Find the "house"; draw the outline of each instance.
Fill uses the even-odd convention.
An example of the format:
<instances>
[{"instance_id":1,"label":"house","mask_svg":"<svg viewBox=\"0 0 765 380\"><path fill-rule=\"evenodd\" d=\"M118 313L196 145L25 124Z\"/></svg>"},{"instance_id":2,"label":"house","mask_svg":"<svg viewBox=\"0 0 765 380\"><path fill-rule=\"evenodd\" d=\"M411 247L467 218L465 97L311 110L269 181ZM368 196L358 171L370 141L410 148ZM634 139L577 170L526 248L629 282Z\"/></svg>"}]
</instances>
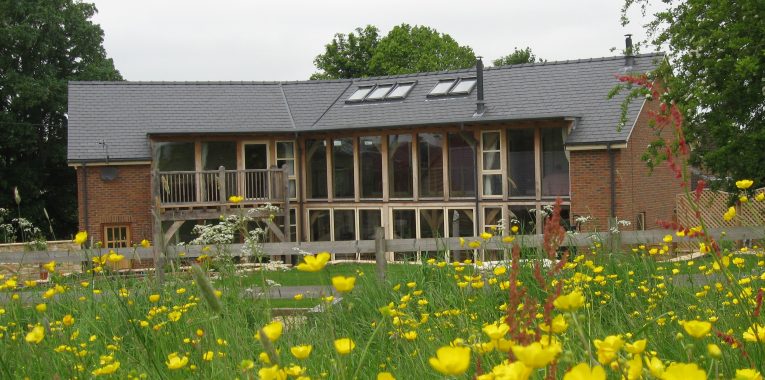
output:
<instances>
[{"instance_id":1,"label":"house","mask_svg":"<svg viewBox=\"0 0 765 380\"><path fill-rule=\"evenodd\" d=\"M564 219L571 221L576 216L594 217L585 228L606 230L615 217L633 222L632 228L656 228L656 221L672 219L677 188L669 171L659 170L650 175L640 156L654 136L649 124L649 111L658 109L658 102L644 99L630 103L625 128L617 129L624 95L606 99L621 73L650 71L664 58L660 53L484 68L480 60L474 69L343 80L278 82L69 82L68 161L77 172L80 227L110 248L152 238L154 209L165 234L187 241L191 226L232 211L229 195L245 197L239 208L270 202L286 210L273 222L287 233L278 238L293 241L371 240L376 226L386 226L387 238L418 238L446 236L473 236L506 220L529 231L542 222L542 209L561 197Z\"/></svg>"}]
</instances>

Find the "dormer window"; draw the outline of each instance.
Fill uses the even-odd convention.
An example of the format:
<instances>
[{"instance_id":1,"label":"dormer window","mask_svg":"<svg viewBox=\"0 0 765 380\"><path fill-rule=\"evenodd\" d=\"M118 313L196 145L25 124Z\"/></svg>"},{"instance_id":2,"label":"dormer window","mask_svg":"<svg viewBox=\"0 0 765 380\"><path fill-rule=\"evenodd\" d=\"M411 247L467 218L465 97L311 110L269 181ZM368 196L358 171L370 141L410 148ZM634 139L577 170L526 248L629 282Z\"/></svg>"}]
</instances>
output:
<instances>
[{"instance_id":1,"label":"dormer window","mask_svg":"<svg viewBox=\"0 0 765 380\"><path fill-rule=\"evenodd\" d=\"M428 95L431 96L435 96L446 95L456 81L456 79L449 79L447 80L442 80L438 82L438 83L431 91Z\"/></svg>"},{"instance_id":2,"label":"dormer window","mask_svg":"<svg viewBox=\"0 0 765 380\"><path fill-rule=\"evenodd\" d=\"M392 84L388 84L390 85L379 85L364 99L367 100L379 100L383 99L388 92L392 89L394 85Z\"/></svg>"},{"instance_id":3,"label":"dormer window","mask_svg":"<svg viewBox=\"0 0 765 380\"><path fill-rule=\"evenodd\" d=\"M462 78L454 87L449 93L452 94L469 94L475 86L477 82L476 78Z\"/></svg>"}]
</instances>

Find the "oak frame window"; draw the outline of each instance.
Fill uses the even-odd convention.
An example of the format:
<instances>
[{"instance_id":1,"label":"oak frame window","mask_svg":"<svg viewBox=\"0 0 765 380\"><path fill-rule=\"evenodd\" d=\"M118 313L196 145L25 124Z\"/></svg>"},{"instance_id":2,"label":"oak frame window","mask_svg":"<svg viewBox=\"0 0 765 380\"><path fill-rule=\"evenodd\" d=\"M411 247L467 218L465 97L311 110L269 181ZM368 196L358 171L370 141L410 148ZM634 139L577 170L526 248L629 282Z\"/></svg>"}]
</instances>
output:
<instances>
[{"instance_id":1,"label":"oak frame window","mask_svg":"<svg viewBox=\"0 0 765 380\"><path fill-rule=\"evenodd\" d=\"M129 224L120 224L116 225L104 225L103 230L104 233L103 238L104 248L125 248L130 247L131 241L131 229Z\"/></svg>"}]
</instances>

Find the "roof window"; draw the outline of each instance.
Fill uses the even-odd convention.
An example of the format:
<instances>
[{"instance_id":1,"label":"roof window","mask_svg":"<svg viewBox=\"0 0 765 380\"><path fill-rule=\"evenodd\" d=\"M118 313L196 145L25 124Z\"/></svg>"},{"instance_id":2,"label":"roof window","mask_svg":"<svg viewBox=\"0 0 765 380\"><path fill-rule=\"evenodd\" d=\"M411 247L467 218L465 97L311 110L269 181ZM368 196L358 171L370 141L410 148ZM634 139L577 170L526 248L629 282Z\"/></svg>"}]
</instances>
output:
<instances>
[{"instance_id":1,"label":"roof window","mask_svg":"<svg viewBox=\"0 0 765 380\"><path fill-rule=\"evenodd\" d=\"M364 99L367 100L380 100L384 98L393 87L393 83L388 85L379 85Z\"/></svg>"},{"instance_id":2,"label":"roof window","mask_svg":"<svg viewBox=\"0 0 765 380\"><path fill-rule=\"evenodd\" d=\"M386 99L398 99L405 98L415 85L414 81L407 83L398 83L394 89L386 96Z\"/></svg>"},{"instance_id":3,"label":"roof window","mask_svg":"<svg viewBox=\"0 0 765 380\"><path fill-rule=\"evenodd\" d=\"M443 80L439 81L437 85L432 89L428 95L433 96L446 95L451 87L453 86L457 79L449 79L447 80Z\"/></svg>"},{"instance_id":4,"label":"roof window","mask_svg":"<svg viewBox=\"0 0 765 380\"><path fill-rule=\"evenodd\" d=\"M406 82L389 84L360 86L354 93L347 98L346 102L350 103L354 103L370 101L390 100L397 99L402 99L406 98L416 84L416 80L411 82Z\"/></svg>"},{"instance_id":5,"label":"roof window","mask_svg":"<svg viewBox=\"0 0 765 380\"><path fill-rule=\"evenodd\" d=\"M462 78L452 89L449 93L452 94L469 94L475 86L477 82L476 78Z\"/></svg>"},{"instance_id":6,"label":"roof window","mask_svg":"<svg viewBox=\"0 0 765 380\"><path fill-rule=\"evenodd\" d=\"M347 101L352 102L362 101L364 98L366 96L371 92L374 87L375 86L364 86L358 88L347 100Z\"/></svg>"}]
</instances>

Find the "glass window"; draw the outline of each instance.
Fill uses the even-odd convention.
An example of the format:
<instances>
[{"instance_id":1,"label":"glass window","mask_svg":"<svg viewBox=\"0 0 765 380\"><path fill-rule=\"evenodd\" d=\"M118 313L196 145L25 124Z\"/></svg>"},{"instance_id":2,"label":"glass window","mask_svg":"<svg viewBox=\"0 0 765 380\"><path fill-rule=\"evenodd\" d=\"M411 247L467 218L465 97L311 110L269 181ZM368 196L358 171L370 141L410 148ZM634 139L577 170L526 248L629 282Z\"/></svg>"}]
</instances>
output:
<instances>
[{"instance_id":1,"label":"glass window","mask_svg":"<svg viewBox=\"0 0 765 380\"><path fill-rule=\"evenodd\" d=\"M295 162L295 143L292 141L280 141L276 143L277 165L280 169L285 165L287 166L289 178L289 190L290 198L296 198L296 185Z\"/></svg>"},{"instance_id":2,"label":"glass window","mask_svg":"<svg viewBox=\"0 0 765 380\"><path fill-rule=\"evenodd\" d=\"M445 95L452 86L456 80L457 79L450 79L446 80L443 80L439 81L437 85L432 89L428 95L436 96L437 95Z\"/></svg>"},{"instance_id":3,"label":"glass window","mask_svg":"<svg viewBox=\"0 0 765 380\"><path fill-rule=\"evenodd\" d=\"M541 128L542 148L542 196L565 196L569 195L569 165L564 146L564 136L565 130L558 128Z\"/></svg>"},{"instance_id":4,"label":"glass window","mask_svg":"<svg viewBox=\"0 0 765 380\"><path fill-rule=\"evenodd\" d=\"M465 78L460 80L458 84L449 92L455 94L466 94L470 93L476 84L476 78Z\"/></svg>"},{"instance_id":5,"label":"glass window","mask_svg":"<svg viewBox=\"0 0 765 380\"><path fill-rule=\"evenodd\" d=\"M482 159L483 195L488 196L498 196L502 195L502 181L500 143L500 132L496 131L482 132Z\"/></svg>"},{"instance_id":6,"label":"glass window","mask_svg":"<svg viewBox=\"0 0 765 380\"><path fill-rule=\"evenodd\" d=\"M475 195L475 172L476 168L474 151L471 145L461 133L448 133L448 140L449 168L450 195L454 197L470 197Z\"/></svg>"},{"instance_id":7,"label":"glass window","mask_svg":"<svg viewBox=\"0 0 765 380\"><path fill-rule=\"evenodd\" d=\"M388 168L389 192L391 198L409 198L413 197L412 151L412 135L406 134L400 135L388 135Z\"/></svg>"},{"instance_id":8,"label":"glass window","mask_svg":"<svg viewBox=\"0 0 765 380\"><path fill-rule=\"evenodd\" d=\"M449 225L449 237L470 237L475 236L474 227L474 212L470 209L448 209L448 217L447 222Z\"/></svg>"},{"instance_id":9,"label":"glass window","mask_svg":"<svg viewBox=\"0 0 765 380\"><path fill-rule=\"evenodd\" d=\"M375 240L375 232L376 228L382 226L381 211L372 209L360 209L359 212L360 240Z\"/></svg>"},{"instance_id":10,"label":"glass window","mask_svg":"<svg viewBox=\"0 0 765 380\"><path fill-rule=\"evenodd\" d=\"M306 140L306 165L308 170L306 170L306 190L307 198L314 199L327 198L327 171L326 144L326 140Z\"/></svg>"},{"instance_id":11,"label":"glass window","mask_svg":"<svg viewBox=\"0 0 765 380\"><path fill-rule=\"evenodd\" d=\"M310 229L310 241L331 241L331 231L330 210L308 210Z\"/></svg>"},{"instance_id":12,"label":"glass window","mask_svg":"<svg viewBox=\"0 0 765 380\"><path fill-rule=\"evenodd\" d=\"M195 171L195 142L160 142L156 143L158 151L157 166L159 171Z\"/></svg>"},{"instance_id":13,"label":"glass window","mask_svg":"<svg viewBox=\"0 0 765 380\"><path fill-rule=\"evenodd\" d=\"M129 247L131 242L130 231L130 227L127 225L121 225L117 226L104 226L104 243L105 248L124 248Z\"/></svg>"},{"instance_id":14,"label":"glass window","mask_svg":"<svg viewBox=\"0 0 765 380\"><path fill-rule=\"evenodd\" d=\"M393 231L394 239L411 239L416 238L416 212L412 209L394 209L392 213L393 215Z\"/></svg>"},{"instance_id":15,"label":"glass window","mask_svg":"<svg viewBox=\"0 0 765 380\"><path fill-rule=\"evenodd\" d=\"M379 86L378 86L367 96L365 100L379 100L383 98L390 91L393 86L394 85L381 85Z\"/></svg>"},{"instance_id":16,"label":"glass window","mask_svg":"<svg viewBox=\"0 0 765 380\"><path fill-rule=\"evenodd\" d=\"M218 170L221 165L227 170L237 170L237 163L236 142L230 141L216 141L214 142L203 142L201 147L202 163L203 170Z\"/></svg>"},{"instance_id":17,"label":"glass window","mask_svg":"<svg viewBox=\"0 0 765 380\"><path fill-rule=\"evenodd\" d=\"M497 229L500 225L502 217L502 208L498 207L485 207L484 210L484 231L495 233L497 233Z\"/></svg>"},{"instance_id":18,"label":"glass window","mask_svg":"<svg viewBox=\"0 0 765 380\"><path fill-rule=\"evenodd\" d=\"M420 209L420 238L440 238L445 237L444 220L444 209Z\"/></svg>"},{"instance_id":19,"label":"glass window","mask_svg":"<svg viewBox=\"0 0 765 380\"><path fill-rule=\"evenodd\" d=\"M514 205L509 207L508 228L514 226L518 226L519 229L518 234L533 234L535 230L536 220L536 209L534 205Z\"/></svg>"},{"instance_id":20,"label":"glass window","mask_svg":"<svg viewBox=\"0 0 765 380\"><path fill-rule=\"evenodd\" d=\"M334 241L341 241L356 240L355 210L336 210L334 212Z\"/></svg>"},{"instance_id":21,"label":"glass window","mask_svg":"<svg viewBox=\"0 0 765 380\"><path fill-rule=\"evenodd\" d=\"M346 100L351 101L360 101L375 87L373 86L363 86L365 87L360 87Z\"/></svg>"},{"instance_id":22,"label":"glass window","mask_svg":"<svg viewBox=\"0 0 765 380\"><path fill-rule=\"evenodd\" d=\"M443 156L443 143L444 139L443 134L435 133L418 133L419 155L419 185L420 197L443 197L443 173L444 169Z\"/></svg>"},{"instance_id":23,"label":"glass window","mask_svg":"<svg viewBox=\"0 0 765 380\"><path fill-rule=\"evenodd\" d=\"M508 173L509 195L516 197L535 197L535 170L534 147L534 129L507 129L508 143Z\"/></svg>"},{"instance_id":24,"label":"glass window","mask_svg":"<svg viewBox=\"0 0 765 380\"><path fill-rule=\"evenodd\" d=\"M386 98L405 98L414 86L414 83L399 83L387 96Z\"/></svg>"},{"instance_id":25,"label":"glass window","mask_svg":"<svg viewBox=\"0 0 765 380\"><path fill-rule=\"evenodd\" d=\"M360 138L359 143L360 167L361 179L361 198L382 198L383 194L382 182L382 141L380 136L366 136Z\"/></svg>"},{"instance_id":26,"label":"glass window","mask_svg":"<svg viewBox=\"0 0 765 380\"><path fill-rule=\"evenodd\" d=\"M355 196L354 189L354 170L353 139L349 138L337 139L333 141L333 175L334 197L339 198L352 198Z\"/></svg>"}]
</instances>

